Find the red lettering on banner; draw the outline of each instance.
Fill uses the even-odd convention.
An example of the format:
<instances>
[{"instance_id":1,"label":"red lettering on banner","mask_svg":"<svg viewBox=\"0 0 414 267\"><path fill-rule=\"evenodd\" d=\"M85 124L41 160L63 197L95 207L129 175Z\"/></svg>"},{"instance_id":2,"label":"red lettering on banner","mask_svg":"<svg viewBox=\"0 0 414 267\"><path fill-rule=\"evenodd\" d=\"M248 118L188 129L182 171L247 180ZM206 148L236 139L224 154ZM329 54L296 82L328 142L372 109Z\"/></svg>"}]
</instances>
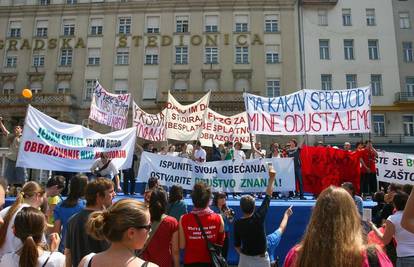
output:
<instances>
[{"instance_id":1,"label":"red lettering on banner","mask_svg":"<svg viewBox=\"0 0 414 267\"><path fill-rule=\"evenodd\" d=\"M334 120L332 124L332 131L334 131L337 123L338 125L339 123L339 125L341 128L341 130L345 130L340 117L337 111L335 114Z\"/></svg>"}]
</instances>

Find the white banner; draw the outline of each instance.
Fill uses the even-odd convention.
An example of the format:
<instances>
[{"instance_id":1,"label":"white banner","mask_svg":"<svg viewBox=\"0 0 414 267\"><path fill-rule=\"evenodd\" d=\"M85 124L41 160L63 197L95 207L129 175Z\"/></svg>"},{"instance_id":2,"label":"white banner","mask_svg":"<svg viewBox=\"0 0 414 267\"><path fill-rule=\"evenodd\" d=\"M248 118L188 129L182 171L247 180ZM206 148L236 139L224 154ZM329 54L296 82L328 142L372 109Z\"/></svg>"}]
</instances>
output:
<instances>
[{"instance_id":1,"label":"white banner","mask_svg":"<svg viewBox=\"0 0 414 267\"><path fill-rule=\"evenodd\" d=\"M155 141L166 141L166 130L165 123L166 125L165 116L165 110L159 113L155 114L149 114L144 111L133 101L133 127L137 127L137 136L146 140Z\"/></svg>"},{"instance_id":2,"label":"white banner","mask_svg":"<svg viewBox=\"0 0 414 267\"><path fill-rule=\"evenodd\" d=\"M60 122L50 117L29 105L27 113L16 165L22 167L49 170L75 172L89 172L94 161L99 158L100 152L107 152L109 157L118 169L128 169L132 164L136 135L136 129L134 127L106 134L101 134L79 125Z\"/></svg>"},{"instance_id":3,"label":"white banner","mask_svg":"<svg viewBox=\"0 0 414 267\"><path fill-rule=\"evenodd\" d=\"M181 105L169 92L167 105L166 110L166 114L167 138L182 141L197 140L201 134L203 122L206 112L208 108L210 96L210 92L203 96L201 99L194 103L189 105Z\"/></svg>"},{"instance_id":4,"label":"white banner","mask_svg":"<svg viewBox=\"0 0 414 267\"><path fill-rule=\"evenodd\" d=\"M271 161L277 173L274 191L294 191L295 187L294 169L293 158L256 159L240 161L231 161L233 160L197 163L189 159L155 154L146 152L142 152L140 167L137 178L139 182L145 182L151 177L157 177L161 185L171 186L174 185L179 185L191 191L195 182L202 181L210 185L213 191L234 192L265 192L268 179L268 167L266 161Z\"/></svg>"},{"instance_id":5,"label":"white banner","mask_svg":"<svg viewBox=\"0 0 414 267\"><path fill-rule=\"evenodd\" d=\"M99 82L96 82L96 86L92 98L89 118L93 120L102 124L107 125L115 129L123 129L127 127L128 112L131 96L130 94L112 94L108 92L101 86Z\"/></svg>"},{"instance_id":6,"label":"white banner","mask_svg":"<svg viewBox=\"0 0 414 267\"><path fill-rule=\"evenodd\" d=\"M292 135L311 134L315 135L334 134L367 133L371 131L371 114L370 110L371 102L371 95L370 86L366 87L343 90L311 90L305 89L292 94L273 98L257 96L252 94L244 93L244 100L247 113L250 132L256 134L281 135Z\"/></svg>"},{"instance_id":7,"label":"white banner","mask_svg":"<svg viewBox=\"0 0 414 267\"><path fill-rule=\"evenodd\" d=\"M410 184L414 185L414 154L406 154L386 152L382 151L383 152L378 152L378 157L376 158L377 176L377 180L382 182L404 184Z\"/></svg>"},{"instance_id":8,"label":"white banner","mask_svg":"<svg viewBox=\"0 0 414 267\"><path fill-rule=\"evenodd\" d=\"M203 146L207 146L212 147L212 138L215 145L223 144L228 141L234 142L241 142L243 146L243 149L251 149L250 135L247 122L247 113L243 112L230 117L222 115L208 108L205 118L203 126L202 133L199 140Z\"/></svg>"}]
</instances>

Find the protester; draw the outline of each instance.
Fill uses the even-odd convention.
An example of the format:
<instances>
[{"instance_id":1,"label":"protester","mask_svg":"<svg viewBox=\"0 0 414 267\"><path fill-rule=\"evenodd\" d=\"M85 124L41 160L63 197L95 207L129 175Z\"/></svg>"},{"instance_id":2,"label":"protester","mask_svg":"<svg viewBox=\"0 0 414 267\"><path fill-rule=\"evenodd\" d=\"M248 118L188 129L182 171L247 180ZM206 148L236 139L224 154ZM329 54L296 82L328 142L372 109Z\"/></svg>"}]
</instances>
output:
<instances>
[{"instance_id":1,"label":"protester","mask_svg":"<svg viewBox=\"0 0 414 267\"><path fill-rule=\"evenodd\" d=\"M46 215L47 221L48 223L53 225L54 221L54 210L57 205L62 201L62 197L60 195L63 190L65 186L65 177L58 175L60 176L54 176L48 180L46 184L46 188L56 188L53 193L54 194L48 195L47 200L48 206Z\"/></svg>"},{"instance_id":2,"label":"protester","mask_svg":"<svg viewBox=\"0 0 414 267\"><path fill-rule=\"evenodd\" d=\"M178 221L179 221L182 215L187 214L187 206L183 200L183 188L178 185L174 185L170 188L168 200L168 205L167 209L166 214L173 217Z\"/></svg>"},{"instance_id":3,"label":"protester","mask_svg":"<svg viewBox=\"0 0 414 267\"><path fill-rule=\"evenodd\" d=\"M414 233L414 190L412 190L410 195L407 201L407 203L404 210L401 222L401 226L408 231L412 233Z\"/></svg>"},{"instance_id":4,"label":"protester","mask_svg":"<svg viewBox=\"0 0 414 267\"><path fill-rule=\"evenodd\" d=\"M381 212L380 216L383 223L387 220L389 216L393 214L394 210L393 199L394 196L397 192L402 190L402 185L394 183L390 183L387 189L387 193L384 197L384 200L385 204Z\"/></svg>"},{"instance_id":5,"label":"protester","mask_svg":"<svg viewBox=\"0 0 414 267\"><path fill-rule=\"evenodd\" d=\"M144 199L145 203L149 203L150 198L152 190L159 186L159 183L158 178L154 177L150 177L146 185L144 193Z\"/></svg>"},{"instance_id":6,"label":"protester","mask_svg":"<svg viewBox=\"0 0 414 267\"><path fill-rule=\"evenodd\" d=\"M276 259L275 255L276 249L279 244L283 234L285 231L289 218L293 213L291 205L285 212L283 216L283 218L278 228L272 233L266 236L267 246L267 251L269 255L270 263L271 266L274 267L276 266Z\"/></svg>"},{"instance_id":7,"label":"protester","mask_svg":"<svg viewBox=\"0 0 414 267\"><path fill-rule=\"evenodd\" d=\"M233 160L240 161L242 161L246 159L246 156L243 150L242 149L242 143L240 142L236 142L235 144L234 155Z\"/></svg>"},{"instance_id":8,"label":"protester","mask_svg":"<svg viewBox=\"0 0 414 267\"><path fill-rule=\"evenodd\" d=\"M142 257L142 259L152 262L161 267L180 267L179 254L178 222L175 218L165 214L167 206L167 193L160 187L158 187L153 190L150 198L149 207L151 218L151 232L144 246Z\"/></svg>"},{"instance_id":9,"label":"protester","mask_svg":"<svg viewBox=\"0 0 414 267\"><path fill-rule=\"evenodd\" d=\"M223 245L224 239L224 223L222 217L212 211L209 207L209 203L212 195L211 188L202 182L199 182L194 185L191 196L194 207L190 213L182 216L179 223L179 240L180 248L184 250L184 266L211 266L211 259L210 254L207 248L207 245L196 219L196 215L201 222L202 226L206 233L210 242L219 245Z\"/></svg>"},{"instance_id":10,"label":"protester","mask_svg":"<svg viewBox=\"0 0 414 267\"><path fill-rule=\"evenodd\" d=\"M168 153L168 145L166 146L162 146L159 152L157 153L160 155L167 155Z\"/></svg>"},{"instance_id":11,"label":"protester","mask_svg":"<svg viewBox=\"0 0 414 267\"><path fill-rule=\"evenodd\" d=\"M147 143L143 145L144 151L146 152L153 153L154 147L153 143Z\"/></svg>"},{"instance_id":12,"label":"protester","mask_svg":"<svg viewBox=\"0 0 414 267\"><path fill-rule=\"evenodd\" d=\"M177 155L182 158L187 158L187 159L191 157L187 150L187 144L185 143L184 142L181 146L181 150L179 154Z\"/></svg>"},{"instance_id":13,"label":"protester","mask_svg":"<svg viewBox=\"0 0 414 267\"><path fill-rule=\"evenodd\" d=\"M350 152L351 150L351 146L350 142L345 142L343 146L343 148L345 151L349 151Z\"/></svg>"},{"instance_id":14,"label":"protester","mask_svg":"<svg viewBox=\"0 0 414 267\"><path fill-rule=\"evenodd\" d=\"M71 179L69 189L69 194L67 198L59 204L57 206L54 211L54 219L55 219L53 231L54 233L58 233L61 237L62 241L59 246L59 251L64 253L64 243L66 235L68 221L73 215L81 211L85 206L85 201L82 199L85 195L85 190L88 180L86 176L77 175Z\"/></svg>"},{"instance_id":15,"label":"protester","mask_svg":"<svg viewBox=\"0 0 414 267\"><path fill-rule=\"evenodd\" d=\"M250 157L250 159L254 159L265 158L266 156L266 150L262 148L261 142L258 141L253 145L252 137L251 139L252 151Z\"/></svg>"},{"instance_id":16,"label":"protester","mask_svg":"<svg viewBox=\"0 0 414 267\"><path fill-rule=\"evenodd\" d=\"M266 195L260 207L255 211L255 199L249 195L243 196L240 200L240 207L244 216L236 221L234 227L234 243L236 251L240 254L239 267L250 266L269 266L270 264L269 256L267 250L265 224L265 220L270 203L270 200L272 196L274 183L276 175L275 170L270 165L269 170L269 178L266 190Z\"/></svg>"},{"instance_id":17,"label":"protester","mask_svg":"<svg viewBox=\"0 0 414 267\"><path fill-rule=\"evenodd\" d=\"M234 210L228 207L226 201L226 194L223 192L218 192L214 194L213 203L211 207L212 210L216 213L221 215L224 222L224 227L225 237L222 250L222 254L227 260L228 251L229 247L230 233L230 224L233 223L235 213Z\"/></svg>"},{"instance_id":18,"label":"protester","mask_svg":"<svg viewBox=\"0 0 414 267\"><path fill-rule=\"evenodd\" d=\"M20 187L24 184L27 177L27 173L25 168L20 167L16 167L17 158L20 142L22 135L22 127L18 125L14 127L14 131L12 135L6 128L3 123L3 119L4 118L0 117L0 129L3 135L7 137L7 141L9 146L8 153L6 156L6 163L5 176L9 184L15 186L13 188Z\"/></svg>"},{"instance_id":19,"label":"protester","mask_svg":"<svg viewBox=\"0 0 414 267\"><path fill-rule=\"evenodd\" d=\"M213 138L211 138L213 149L212 161L219 161L224 159L224 152L223 150L224 148L222 144L219 145L219 147L216 146Z\"/></svg>"},{"instance_id":20,"label":"protester","mask_svg":"<svg viewBox=\"0 0 414 267\"><path fill-rule=\"evenodd\" d=\"M21 240L14 236L13 231L13 227L16 215L22 208L27 207L33 207L38 209L44 201L45 192L41 186L37 182L31 181L24 184L21 191L17 196L15 202L10 206L0 211L0 216L4 222L0 229L0 257L5 254L10 252L14 252L18 250L22 245Z\"/></svg>"},{"instance_id":21,"label":"protester","mask_svg":"<svg viewBox=\"0 0 414 267\"><path fill-rule=\"evenodd\" d=\"M355 203L359 214L361 214L360 215L362 219L363 213L363 201L361 197L357 195L356 196L354 185L350 182L345 182L340 186L343 188L349 193L354 200Z\"/></svg>"},{"instance_id":22,"label":"protester","mask_svg":"<svg viewBox=\"0 0 414 267\"><path fill-rule=\"evenodd\" d=\"M119 172L115 165L112 161L112 159L109 159L107 153L103 152L100 154L100 158L96 160L93 164L90 169L93 174L97 177L104 177L113 180L115 184L116 188L118 192L122 191L121 187L120 186L120 182L118 172Z\"/></svg>"},{"instance_id":23,"label":"protester","mask_svg":"<svg viewBox=\"0 0 414 267\"><path fill-rule=\"evenodd\" d=\"M172 156L176 156L177 154L176 150L176 146L175 145L171 145L168 147L168 151L167 155Z\"/></svg>"},{"instance_id":24,"label":"protester","mask_svg":"<svg viewBox=\"0 0 414 267\"><path fill-rule=\"evenodd\" d=\"M375 161L378 154L376 150L373 148L371 140L366 140L365 145L362 143L357 143L357 150L356 150L359 154L361 165L361 191L364 196L369 196L373 194L373 193L377 191L376 168Z\"/></svg>"},{"instance_id":25,"label":"protester","mask_svg":"<svg viewBox=\"0 0 414 267\"><path fill-rule=\"evenodd\" d=\"M234 153L233 142L232 142L228 141L230 142L225 143L225 158L223 159L228 160L232 160L234 157Z\"/></svg>"},{"instance_id":26,"label":"protester","mask_svg":"<svg viewBox=\"0 0 414 267\"><path fill-rule=\"evenodd\" d=\"M301 242L290 250L285 259L284 267L309 267L313 266L328 267L338 266L345 267L369 267L370 265L368 258L374 258L379 262L379 267L392 267L392 264L384 253L380 250L371 247L367 248L364 244L359 215L353 199L345 189L331 186L321 192L314 207L310 220L303 238Z\"/></svg>"},{"instance_id":27,"label":"protester","mask_svg":"<svg viewBox=\"0 0 414 267\"><path fill-rule=\"evenodd\" d=\"M271 144L270 148L270 152L268 156L268 158L280 158L281 156L279 149L279 144L275 142Z\"/></svg>"},{"instance_id":28,"label":"protester","mask_svg":"<svg viewBox=\"0 0 414 267\"><path fill-rule=\"evenodd\" d=\"M140 266L153 267L158 266L151 263L145 262L136 256L134 252L136 250L142 249L147 238L151 228L150 217L147 206L143 203L133 199L122 199L117 202L106 210L97 211L91 214L86 225L87 233L96 240L101 240L101 242L110 242L110 247L105 251L95 254L96 251L90 253L83 258L79 265L80 267L114 266L142 267Z\"/></svg>"},{"instance_id":29,"label":"protester","mask_svg":"<svg viewBox=\"0 0 414 267\"><path fill-rule=\"evenodd\" d=\"M193 153L193 157L194 161L199 162L199 163L206 162L206 155L207 155L205 150L201 147L201 143L200 141L196 141L195 144L195 149Z\"/></svg>"},{"instance_id":30,"label":"protester","mask_svg":"<svg viewBox=\"0 0 414 267\"><path fill-rule=\"evenodd\" d=\"M137 153L141 153L142 152L138 152L136 153L134 153L131 167L122 171L123 177L123 189L124 195L126 195L130 194L131 195L135 195L136 180L135 169L135 165L138 161L138 159Z\"/></svg>"},{"instance_id":31,"label":"protester","mask_svg":"<svg viewBox=\"0 0 414 267\"><path fill-rule=\"evenodd\" d=\"M379 231L375 224L371 223L372 228L376 234L384 244L389 244L394 236L397 244L396 248L397 256L396 267L409 267L414 266L414 234L409 232L401 227L401 221L403 213L404 208L405 208L408 196L405 192L399 191L394 195L393 202L396 211L393 215L389 216L385 223L385 229L384 233Z\"/></svg>"},{"instance_id":32,"label":"protester","mask_svg":"<svg viewBox=\"0 0 414 267\"><path fill-rule=\"evenodd\" d=\"M3 255L0 261L0 267L33 267L42 266L65 267L65 256L61 253L56 251L59 245L60 239L57 234L51 234L49 237L51 241L50 247L50 251L48 251L47 246L43 241L44 231L46 227L46 220L44 214L36 208L30 207L23 207L16 215L14 222L14 234L21 242L23 244L21 248Z\"/></svg>"},{"instance_id":33,"label":"protester","mask_svg":"<svg viewBox=\"0 0 414 267\"><path fill-rule=\"evenodd\" d=\"M299 198L301 199L305 199L303 193L303 183L301 170L300 151L301 150L298 146L296 139L291 139L289 142L289 149L287 150L288 156L288 157L292 157L294 162L295 180L296 182L299 186Z\"/></svg>"},{"instance_id":34,"label":"protester","mask_svg":"<svg viewBox=\"0 0 414 267\"><path fill-rule=\"evenodd\" d=\"M378 204L372 208L372 221L377 227L381 227L382 225L381 212L383 209L385 204L384 199L384 192L380 191L379 191L375 193L372 200Z\"/></svg>"},{"instance_id":35,"label":"protester","mask_svg":"<svg viewBox=\"0 0 414 267\"><path fill-rule=\"evenodd\" d=\"M101 177L87 184L85 191L86 207L78 213L71 217L68 222L65 243L66 266L77 266L82 258L86 255L91 252L97 253L103 251L109 247L108 243L104 240L98 240L86 233L85 228L88 217L95 211L99 211L109 207L110 206L115 195L113 182L106 178Z\"/></svg>"},{"instance_id":36,"label":"protester","mask_svg":"<svg viewBox=\"0 0 414 267\"><path fill-rule=\"evenodd\" d=\"M0 210L2 209L5 203L5 198L7 190L7 181L2 177L0 177ZM0 217L0 226L2 223L2 221Z\"/></svg>"}]
</instances>

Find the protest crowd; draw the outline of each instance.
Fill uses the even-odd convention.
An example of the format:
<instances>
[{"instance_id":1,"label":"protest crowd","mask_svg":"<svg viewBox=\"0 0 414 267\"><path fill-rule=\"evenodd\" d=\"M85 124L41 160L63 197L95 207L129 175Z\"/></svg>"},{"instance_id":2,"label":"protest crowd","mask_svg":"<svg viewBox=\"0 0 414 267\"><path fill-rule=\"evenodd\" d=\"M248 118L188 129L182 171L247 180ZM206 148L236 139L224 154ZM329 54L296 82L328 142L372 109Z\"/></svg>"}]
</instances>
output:
<instances>
[{"instance_id":1,"label":"protest crowd","mask_svg":"<svg viewBox=\"0 0 414 267\"><path fill-rule=\"evenodd\" d=\"M297 267L328 266L348 267L361 266L402 267L414 266L414 192L411 185L378 182L376 164L381 156L370 140L356 144L353 150L349 142L345 142L342 148L327 146L318 141L314 146L301 144L292 137L286 145L273 142L267 150L252 134L248 134L248 149L244 141L215 142L214 136L207 140L212 147L206 150L205 141L167 143L154 140L140 144L135 140L136 132L124 130L125 139L115 132L107 139L88 139L85 147L115 147L119 152L101 151L90 156L86 150L69 152L55 148L45 153L45 146L24 140L21 126L16 126L13 133L9 132L0 120L0 127L9 144L5 177L0 179L0 267L18 266L23 267L77 266L81 267L130 266L193 267L228 266L227 259L230 248L234 248L239 255L238 267L276 266ZM266 218L274 215L269 212L272 199L283 199L287 201L316 201L302 239L292 247L284 259L276 258L277 248L289 224L289 219L295 212L295 206L286 208L279 224L266 229ZM51 154L60 159L85 159L83 172L77 171L77 166L68 165L56 172L43 184L27 177L27 166L23 154ZM309 184L318 171L326 175L324 168L317 165L322 156L340 165L357 167L357 179L329 181L315 185ZM264 178L253 180L241 176L250 187L245 190L239 190L243 185L206 177L190 183L190 178L174 175L176 168L181 171L205 173L213 175L225 173L261 172ZM292 185L287 191L278 178L280 167L274 164L284 159L291 161ZM70 139L42 130L42 138L58 143L69 142L82 144L82 139ZM166 166L171 173L161 174L148 168L150 160L157 158L158 167ZM363 202L369 200L376 202L369 219L365 219ZM238 201L241 217L226 203L228 198ZM15 199L11 205L4 207L6 195ZM121 152L125 140L134 150ZM117 161L129 157L128 164L120 168ZM144 190L137 192L137 180L145 183ZM192 206L187 206L186 197L191 198ZM125 128L126 122L122 121L120 128ZM34 162L40 168L44 162ZM308 167L314 164L318 170Z\"/></svg>"}]
</instances>

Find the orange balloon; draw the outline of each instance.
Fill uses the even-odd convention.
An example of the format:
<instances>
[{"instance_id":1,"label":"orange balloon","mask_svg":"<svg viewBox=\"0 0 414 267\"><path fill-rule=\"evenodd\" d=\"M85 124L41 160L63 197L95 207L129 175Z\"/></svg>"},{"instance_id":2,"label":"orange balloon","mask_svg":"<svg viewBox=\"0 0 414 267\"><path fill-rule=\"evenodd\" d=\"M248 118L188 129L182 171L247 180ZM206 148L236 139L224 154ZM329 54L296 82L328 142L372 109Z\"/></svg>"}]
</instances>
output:
<instances>
[{"instance_id":1,"label":"orange balloon","mask_svg":"<svg viewBox=\"0 0 414 267\"><path fill-rule=\"evenodd\" d=\"M32 98L32 92L31 90L26 88L27 89L23 89L22 94L23 97L28 99L31 98Z\"/></svg>"}]
</instances>

